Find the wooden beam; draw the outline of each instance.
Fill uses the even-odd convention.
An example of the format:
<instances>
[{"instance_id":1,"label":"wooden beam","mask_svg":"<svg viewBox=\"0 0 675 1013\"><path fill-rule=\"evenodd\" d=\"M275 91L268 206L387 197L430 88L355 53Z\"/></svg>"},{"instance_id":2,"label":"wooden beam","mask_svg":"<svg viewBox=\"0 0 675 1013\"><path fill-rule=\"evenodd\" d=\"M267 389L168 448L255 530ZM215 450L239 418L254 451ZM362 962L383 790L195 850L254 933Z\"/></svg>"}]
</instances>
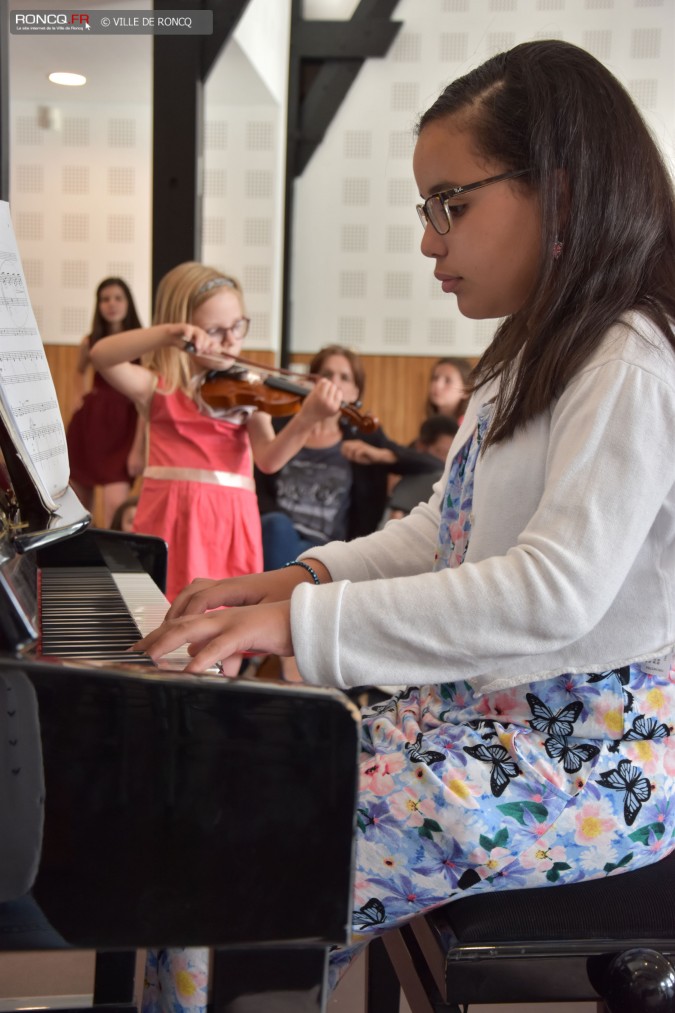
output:
<instances>
[{"instance_id":1,"label":"wooden beam","mask_svg":"<svg viewBox=\"0 0 675 1013\"><path fill-rule=\"evenodd\" d=\"M374 18L367 21L302 21L298 24L295 34L294 43L299 54L316 59L345 59L358 58L362 63L365 58L382 57L386 54L400 27L400 23L383 18Z\"/></svg>"},{"instance_id":2,"label":"wooden beam","mask_svg":"<svg viewBox=\"0 0 675 1013\"><path fill-rule=\"evenodd\" d=\"M163 274L180 262L196 259L200 246L201 210L198 197L198 162L202 147L202 93L200 40L197 36L154 36L153 91L152 279L153 294ZM162 10L178 9L175 0L162 0ZM180 0L183 9L193 9L196 4Z\"/></svg>"},{"instance_id":3,"label":"wooden beam","mask_svg":"<svg viewBox=\"0 0 675 1013\"><path fill-rule=\"evenodd\" d=\"M301 0L292 0L289 72L283 257L281 363L287 367L291 356L290 301L294 181L304 170L323 139L336 113L367 58L385 56L403 23L389 20L399 0L361 0L350 19L342 22L307 21L303 19Z\"/></svg>"},{"instance_id":4,"label":"wooden beam","mask_svg":"<svg viewBox=\"0 0 675 1013\"><path fill-rule=\"evenodd\" d=\"M213 12L213 35L202 37L202 61L201 65L202 79L206 80L211 69L222 49L234 30L248 4L249 0L209 0L201 5Z\"/></svg>"}]
</instances>

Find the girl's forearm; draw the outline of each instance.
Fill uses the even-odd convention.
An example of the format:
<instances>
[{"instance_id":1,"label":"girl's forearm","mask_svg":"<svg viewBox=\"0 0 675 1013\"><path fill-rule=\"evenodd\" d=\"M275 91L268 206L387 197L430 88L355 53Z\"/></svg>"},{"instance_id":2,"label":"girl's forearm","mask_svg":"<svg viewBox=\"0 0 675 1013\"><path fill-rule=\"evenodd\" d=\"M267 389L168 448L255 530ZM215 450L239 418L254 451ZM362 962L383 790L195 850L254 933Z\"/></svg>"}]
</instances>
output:
<instances>
[{"instance_id":1,"label":"girl's forearm","mask_svg":"<svg viewBox=\"0 0 675 1013\"><path fill-rule=\"evenodd\" d=\"M90 359L95 368L103 369L140 358L143 354L153 351L158 348L173 344L179 347L183 346L183 336L185 332L185 324L160 324L119 333L99 340L90 352Z\"/></svg>"},{"instance_id":2,"label":"girl's forearm","mask_svg":"<svg viewBox=\"0 0 675 1013\"><path fill-rule=\"evenodd\" d=\"M290 420L284 428L271 438L266 439L254 431L249 431L255 463L263 473L270 474L279 470L299 452L305 444L309 435L315 424L315 420L305 417L300 413Z\"/></svg>"}]
</instances>

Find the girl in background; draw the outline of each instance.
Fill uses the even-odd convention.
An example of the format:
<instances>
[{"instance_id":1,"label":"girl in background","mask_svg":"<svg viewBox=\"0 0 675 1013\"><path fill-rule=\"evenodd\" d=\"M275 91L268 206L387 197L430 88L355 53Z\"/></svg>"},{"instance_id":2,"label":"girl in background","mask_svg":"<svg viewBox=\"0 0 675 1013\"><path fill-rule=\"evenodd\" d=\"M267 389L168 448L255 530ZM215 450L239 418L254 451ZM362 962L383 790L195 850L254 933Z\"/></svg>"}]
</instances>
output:
<instances>
[{"instance_id":1,"label":"girl in background","mask_svg":"<svg viewBox=\"0 0 675 1013\"><path fill-rule=\"evenodd\" d=\"M460 423L463 417L468 399L468 391L470 387L469 378L471 367L466 359L452 357L445 357L438 360L435 364L430 378L426 406L426 418L439 414L448 416Z\"/></svg>"},{"instance_id":2,"label":"girl in background","mask_svg":"<svg viewBox=\"0 0 675 1013\"><path fill-rule=\"evenodd\" d=\"M138 503L138 496L131 496L121 503L113 515L110 525L110 529L114 531L127 532L133 532L133 524Z\"/></svg>"},{"instance_id":3,"label":"girl in background","mask_svg":"<svg viewBox=\"0 0 675 1013\"><path fill-rule=\"evenodd\" d=\"M131 401L148 424L148 459L133 527L134 531L161 537L169 544L167 595L170 599L195 577L241 574L262 569L261 529L252 470L253 459L262 472L276 471L302 447L315 423L337 411L343 398L335 384L321 379L303 401L301 409L280 433L274 433L270 415L247 407L215 412L200 399L201 382L210 368L227 369L239 353L249 325L240 285L232 278L200 263L186 262L167 273L158 286L153 326L120 333L100 341L92 351L92 361L112 386Z\"/></svg>"},{"instance_id":4,"label":"girl in background","mask_svg":"<svg viewBox=\"0 0 675 1013\"><path fill-rule=\"evenodd\" d=\"M117 508L128 496L133 480L143 468L143 425L132 403L95 372L91 391L85 395L73 413L67 431L71 486L87 511L92 511L95 485L103 488L103 526L108 527ZM98 341L107 336L141 326L129 287L121 278L111 277L103 280L97 288L96 303L91 332L81 340L77 369L80 385L91 362L91 350Z\"/></svg>"}]
</instances>

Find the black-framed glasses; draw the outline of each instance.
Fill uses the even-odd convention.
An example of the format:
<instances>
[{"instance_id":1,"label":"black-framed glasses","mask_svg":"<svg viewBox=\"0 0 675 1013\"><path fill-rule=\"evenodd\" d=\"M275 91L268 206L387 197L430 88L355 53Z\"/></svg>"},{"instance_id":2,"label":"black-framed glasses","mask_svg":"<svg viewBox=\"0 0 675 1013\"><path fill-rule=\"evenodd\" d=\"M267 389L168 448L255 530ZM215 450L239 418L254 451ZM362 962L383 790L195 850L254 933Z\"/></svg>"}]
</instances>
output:
<instances>
[{"instance_id":1,"label":"black-framed glasses","mask_svg":"<svg viewBox=\"0 0 675 1013\"><path fill-rule=\"evenodd\" d=\"M421 204L415 205L423 229L430 223L436 232L441 235L447 234L452 226L452 210L462 208L462 203L452 204L456 199L467 193L494 183L518 177L532 171L528 168L503 173L477 182L461 186L457 186L431 195Z\"/></svg>"},{"instance_id":2,"label":"black-framed glasses","mask_svg":"<svg viewBox=\"0 0 675 1013\"><path fill-rule=\"evenodd\" d=\"M250 323L250 318L245 317L241 317L232 325L228 327L213 327L208 329L207 332L211 337L220 337L223 341L229 332L237 340L243 340L246 336L248 332Z\"/></svg>"}]
</instances>

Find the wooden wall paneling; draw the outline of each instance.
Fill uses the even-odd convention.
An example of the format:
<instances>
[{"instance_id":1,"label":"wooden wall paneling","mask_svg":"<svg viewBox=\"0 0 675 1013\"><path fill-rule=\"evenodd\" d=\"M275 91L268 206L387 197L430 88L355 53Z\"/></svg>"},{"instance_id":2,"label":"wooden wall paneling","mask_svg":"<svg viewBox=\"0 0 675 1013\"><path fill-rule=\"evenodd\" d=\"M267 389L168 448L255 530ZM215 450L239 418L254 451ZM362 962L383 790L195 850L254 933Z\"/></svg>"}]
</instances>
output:
<instances>
[{"instance_id":1,"label":"wooden wall paneling","mask_svg":"<svg viewBox=\"0 0 675 1013\"><path fill-rule=\"evenodd\" d=\"M399 443L407 444L415 438L423 419L429 377L437 357L423 356L395 356L372 355L363 357L367 377L363 408L377 416L387 434ZM62 417L67 427L75 400L78 347L71 345L46 345L46 355L53 376ZM274 365L274 353L267 351L244 349L245 356L262 365ZM304 353L292 356L292 363L308 363L312 356Z\"/></svg>"},{"instance_id":2,"label":"wooden wall paneling","mask_svg":"<svg viewBox=\"0 0 675 1013\"><path fill-rule=\"evenodd\" d=\"M361 357L366 370L366 383L363 408L378 418L388 436L405 445L411 442L416 436L424 416L428 382L437 357L423 356L409 356L367 355ZM312 357L307 354L293 355L292 361L296 363L309 363Z\"/></svg>"},{"instance_id":3,"label":"wooden wall paneling","mask_svg":"<svg viewBox=\"0 0 675 1013\"><path fill-rule=\"evenodd\" d=\"M388 435L399 442L408 443L414 438L424 417L424 408L429 377L437 358L428 356L396 356L372 355L363 357L367 378L363 407L377 416ZM55 385L64 424L68 425L76 392L76 370L78 347L71 345L47 345L45 349ZM245 350L246 357L263 365L274 365L274 356L271 351ZM295 354L291 362L308 364L312 356L305 354Z\"/></svg>"},{"instance_id":4,"label":"wooden wall paneling","mask_svg":"<svg viewBox=\"0 0 675 1013\"><path fill-rule=\"evenodd\" d=\"M60 411L65 425L67 426L73 410L78 389L78 383L77 364L79 352L79 345L62 345L50 344L45 346L45 352L56 390Z\"/></svg>"}]
</instances>

